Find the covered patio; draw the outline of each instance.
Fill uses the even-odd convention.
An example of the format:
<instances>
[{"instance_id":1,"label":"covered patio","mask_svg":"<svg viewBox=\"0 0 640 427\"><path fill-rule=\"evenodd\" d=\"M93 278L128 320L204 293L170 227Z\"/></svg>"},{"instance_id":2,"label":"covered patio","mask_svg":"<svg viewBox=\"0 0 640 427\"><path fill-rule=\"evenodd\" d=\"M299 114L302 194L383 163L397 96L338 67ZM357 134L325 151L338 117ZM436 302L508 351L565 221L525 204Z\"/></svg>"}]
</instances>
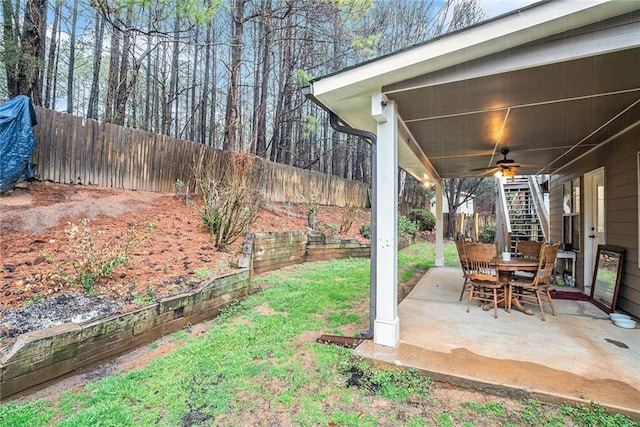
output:
<instances>
[{"instance_id":1,"label":"covered patio","mask_svg":"<svg viewBox=\"0 0 640 427\"><path fill-rule=\"evenodd\" d=\"M394 347L399 341L399 325L396 307L398 166L419 180L436 186L436 266L443 266L442 178L488 176L498 164L504 148L520 166L516 172L521 175L550 175L554 187L550 192L551 232L546 241L563 241L562 183L578 168L597 168L599 160L617 154L607 148L622 144L616 141L630 137L640 122L640 9L638 2L596 0L554 0L544 1L476 25L312 81L306 90L307 96L330 113L334 129L363 136L372 142L374 156L372 194L372 287L375 291L375 321L372 327L375 343ZM590 283L596 240L589 238L598 211L592 214L587 198L596 200L596 196L583 184L584 197L576 197L576 210L582 208L586 213L580 224L583 250L577 254L584 285ZM616 176L625 192L633 190L632 177ZM632 305L640 296L640 290L622 292ZM628 216L634 206L606 206L611 211L622 208ZM625 246L633 244L633 255L638 256L637 244L626 240ZM608 172L622 170L618 160ZM622 204L631 199L620 194ZM633 163L624 167L636 171ZM632 157L624 154L621 160Z\"/></svg>"},{"instance_id":2,"label":"covered patio","mask_svg":"<svg viewBox=\"0 0 640 427\"><path fill-rule=\"evenodd\" d=\"M549 176L550 231L546 241L561 242L573 236L579 291L590 286L597 244L617 245L626 249L619 308L640 317L639 186L640 146L640 3L631 1L587 0L552 0L539 3L312 81L305 94L329 113L335 130L362 136L372 142L373 162L372 209L371 340L357 350L371 359L420 368L439 380L508 393L526 393L559 400L595 401L612 408L632 412L640 419L640 375L638 370L640 330L618 329L590 302L558 301L559 315L542 322L538 316L501 312L498 320L479 309L466 314L466 305L458 301L462 272L443 267L443 178L488 176L498 166L505 148L518 165L517 175ZM436 266L400 306L397 300L397 222L398 166L422 182L436 186ZM568 193L575 200L568 214L563 203ZM565 215L575 215L575 229L566 226Z\"/></svg>"},{"instance_id":3,"label":"covered patio","mask_svg":"<svg viewBox=\"0 0 640 427\"><path fill-rule=\"evenodd\" d=\"M508 313L500 309L498 319L493 319L493 311L484 311L476 304L472 305L470 312L466 313L466 300L458 301L462 282L461 269L451 267L431 268L413 290L399 305L398 310L401 324L399 345L395 347L381 346L365 340L356 350L356 354L376 362L417 369L436 381L510 397L531 397L556 403L584 403L597 402L602 406L628 415L636 419L640 419L640 378L637 374L640 357L640 331L617 328L609 319L607 314L588 301L568 300L555 300L557 316L551 316L547 309L547 320L543 322L537 310L533 316L514 310Z\"/></svg>"}]
</instances>

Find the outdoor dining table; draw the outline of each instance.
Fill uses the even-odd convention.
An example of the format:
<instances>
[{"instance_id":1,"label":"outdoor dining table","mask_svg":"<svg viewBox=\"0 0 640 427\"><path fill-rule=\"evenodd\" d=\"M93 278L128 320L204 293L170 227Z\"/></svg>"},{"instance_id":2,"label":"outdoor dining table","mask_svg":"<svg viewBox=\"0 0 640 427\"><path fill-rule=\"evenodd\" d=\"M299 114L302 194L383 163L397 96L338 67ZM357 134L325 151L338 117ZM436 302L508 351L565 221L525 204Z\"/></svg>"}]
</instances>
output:
<instances>
[{"instance_id":1,"label":"outdoor dining table","mask_svg":"<svg viewBox=\"0 0 640 427\"><path fill-rule=\"evenodd\" d=\"M498 257L495 262L499 275L500 282L507 282L510 278L513 272L518 271L524 271L533 272L537 271L539 263L538 259L524 258L512 257L508 260Z\"/></svg>"},{"instance_id":2,"label":"outdoor dining table","mask_svg":"<svg viewBox=\"0 0 640 427\"><path fill-rule=\"evenodd\" d=\"M539 262L538 260L529 258L521 258L511 257L510 259L506 260L501 257L497 257L495 263L498 274L499 282L508 283L514 271L519 271L536 272L538 268ZM512 305L516 307L519 310L529 315L533 315L533 311L524 307L517 297L512 297Z\"/></svg>"}]
</instances>

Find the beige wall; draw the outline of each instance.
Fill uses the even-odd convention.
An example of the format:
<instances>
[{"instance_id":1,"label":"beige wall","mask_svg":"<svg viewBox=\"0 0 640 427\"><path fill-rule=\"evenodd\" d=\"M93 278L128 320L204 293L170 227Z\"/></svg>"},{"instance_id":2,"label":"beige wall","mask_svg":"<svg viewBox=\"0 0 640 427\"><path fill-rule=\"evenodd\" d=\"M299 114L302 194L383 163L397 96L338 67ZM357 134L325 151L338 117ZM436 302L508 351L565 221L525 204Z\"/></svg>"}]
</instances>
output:
<instances>
[{"instance_id":1,"label":"beige wall","mask_svg":"<svg viewBox=\"0 0 640 427\"><path fill-rule=\"evenodd\" d=\"M638 185L637 154L640 150L640 125L620 137L600 147L552 176L550 182L550 203L551 241L562 241L562 187L563 183L577 176L581 177L581 194L584 194L584 180L582 176L588 172L604 166L605 176L606 218L606 244L618 246L625 248L625 258L621 288L616 307L640 317L640 270L638 264ZM579 252L577 258L577 281L580 287L584 285L584 266L583 253ZM584 212L584 198L582 198L580 211Z\"/></svg>"}]
</instances>

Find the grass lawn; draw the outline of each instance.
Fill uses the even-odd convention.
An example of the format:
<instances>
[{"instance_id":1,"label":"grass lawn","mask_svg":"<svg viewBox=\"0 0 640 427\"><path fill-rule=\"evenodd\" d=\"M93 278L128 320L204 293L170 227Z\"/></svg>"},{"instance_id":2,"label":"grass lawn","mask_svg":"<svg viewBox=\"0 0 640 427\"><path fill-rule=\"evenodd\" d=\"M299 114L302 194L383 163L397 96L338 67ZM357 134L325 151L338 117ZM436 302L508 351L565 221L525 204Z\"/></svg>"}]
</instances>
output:
<instances>
[{"instance_id":1,"label":"grass lawn","mask_svg":"<svg viewBox=\"0 0 640 427\"><path fill-rule=\"evenodd\" d=\"M379 370L352 355L352 350L315 342L316 338L324 333L351 335L368 327L369 259L347 259L299 265L255 278L255 286L261 289L240 303L229 306L221 316L208 323L208 332L192 338L186 330L171 337L182 344L167 356L155 359L143 368L132 372L113 375L50 400L22 399L0 405L0 426L215 426L219 425L436 426L510 425L553 426L576 425L639 426L626 417L607 413L596 405L591 408L547 405L536 401L519 401L442 389L413 371ZM406 281L433 265L433 244L419 243L409 247L399 253L400 279ZM451 265L457 262L454 244L446 244L445 261Z\"/></svg>"}]
</instances>

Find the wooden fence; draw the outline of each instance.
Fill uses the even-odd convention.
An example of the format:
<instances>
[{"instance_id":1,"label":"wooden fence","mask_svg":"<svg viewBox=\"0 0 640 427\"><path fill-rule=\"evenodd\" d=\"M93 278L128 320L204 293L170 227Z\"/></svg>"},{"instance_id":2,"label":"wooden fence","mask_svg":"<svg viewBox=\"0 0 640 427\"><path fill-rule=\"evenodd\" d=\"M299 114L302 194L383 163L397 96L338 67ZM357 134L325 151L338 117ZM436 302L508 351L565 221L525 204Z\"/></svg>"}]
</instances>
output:
<instances>
[{"instance_id":1,"label":"wooden fence","mask_svg":"<svg viewBox=\"0 0 640 427\"><path fill-rule=\"evenodd\" d=\"M476 241L487 239L485 235L490 235L492 241L495 235L496 224L495 215L482 215L477 213L471 215L462 213L458 213L455 218L454 235L452 238L460 234L466 238L470 238ZM447 224L448 214L445 214L445 224Z\"/></svg>"},{"instance_id":2,"label":"wooden fence","mask_svg":"<svg viewBox=\"0 0 640 427\"><path fill-rule=\"evenodd\" d=\"M56 182L156 192L175 192L177 181L193 182L193 166L199 162L205 165L218 165L231 164L234 153L175 138L70 115L52 110L36 107L38 123L34 128L34 135L38 145L31 158L34 165L34 171L40 179ZM260 191L265 199L274 202L300 202L314 194L321 205L345 206L349 197L355 197L358 207L369 207L368 184L266 161L256 157L260 162L261 178L259 182ZM216 171L221 177L225 171Z\"/></svg>"}]
</instances>

